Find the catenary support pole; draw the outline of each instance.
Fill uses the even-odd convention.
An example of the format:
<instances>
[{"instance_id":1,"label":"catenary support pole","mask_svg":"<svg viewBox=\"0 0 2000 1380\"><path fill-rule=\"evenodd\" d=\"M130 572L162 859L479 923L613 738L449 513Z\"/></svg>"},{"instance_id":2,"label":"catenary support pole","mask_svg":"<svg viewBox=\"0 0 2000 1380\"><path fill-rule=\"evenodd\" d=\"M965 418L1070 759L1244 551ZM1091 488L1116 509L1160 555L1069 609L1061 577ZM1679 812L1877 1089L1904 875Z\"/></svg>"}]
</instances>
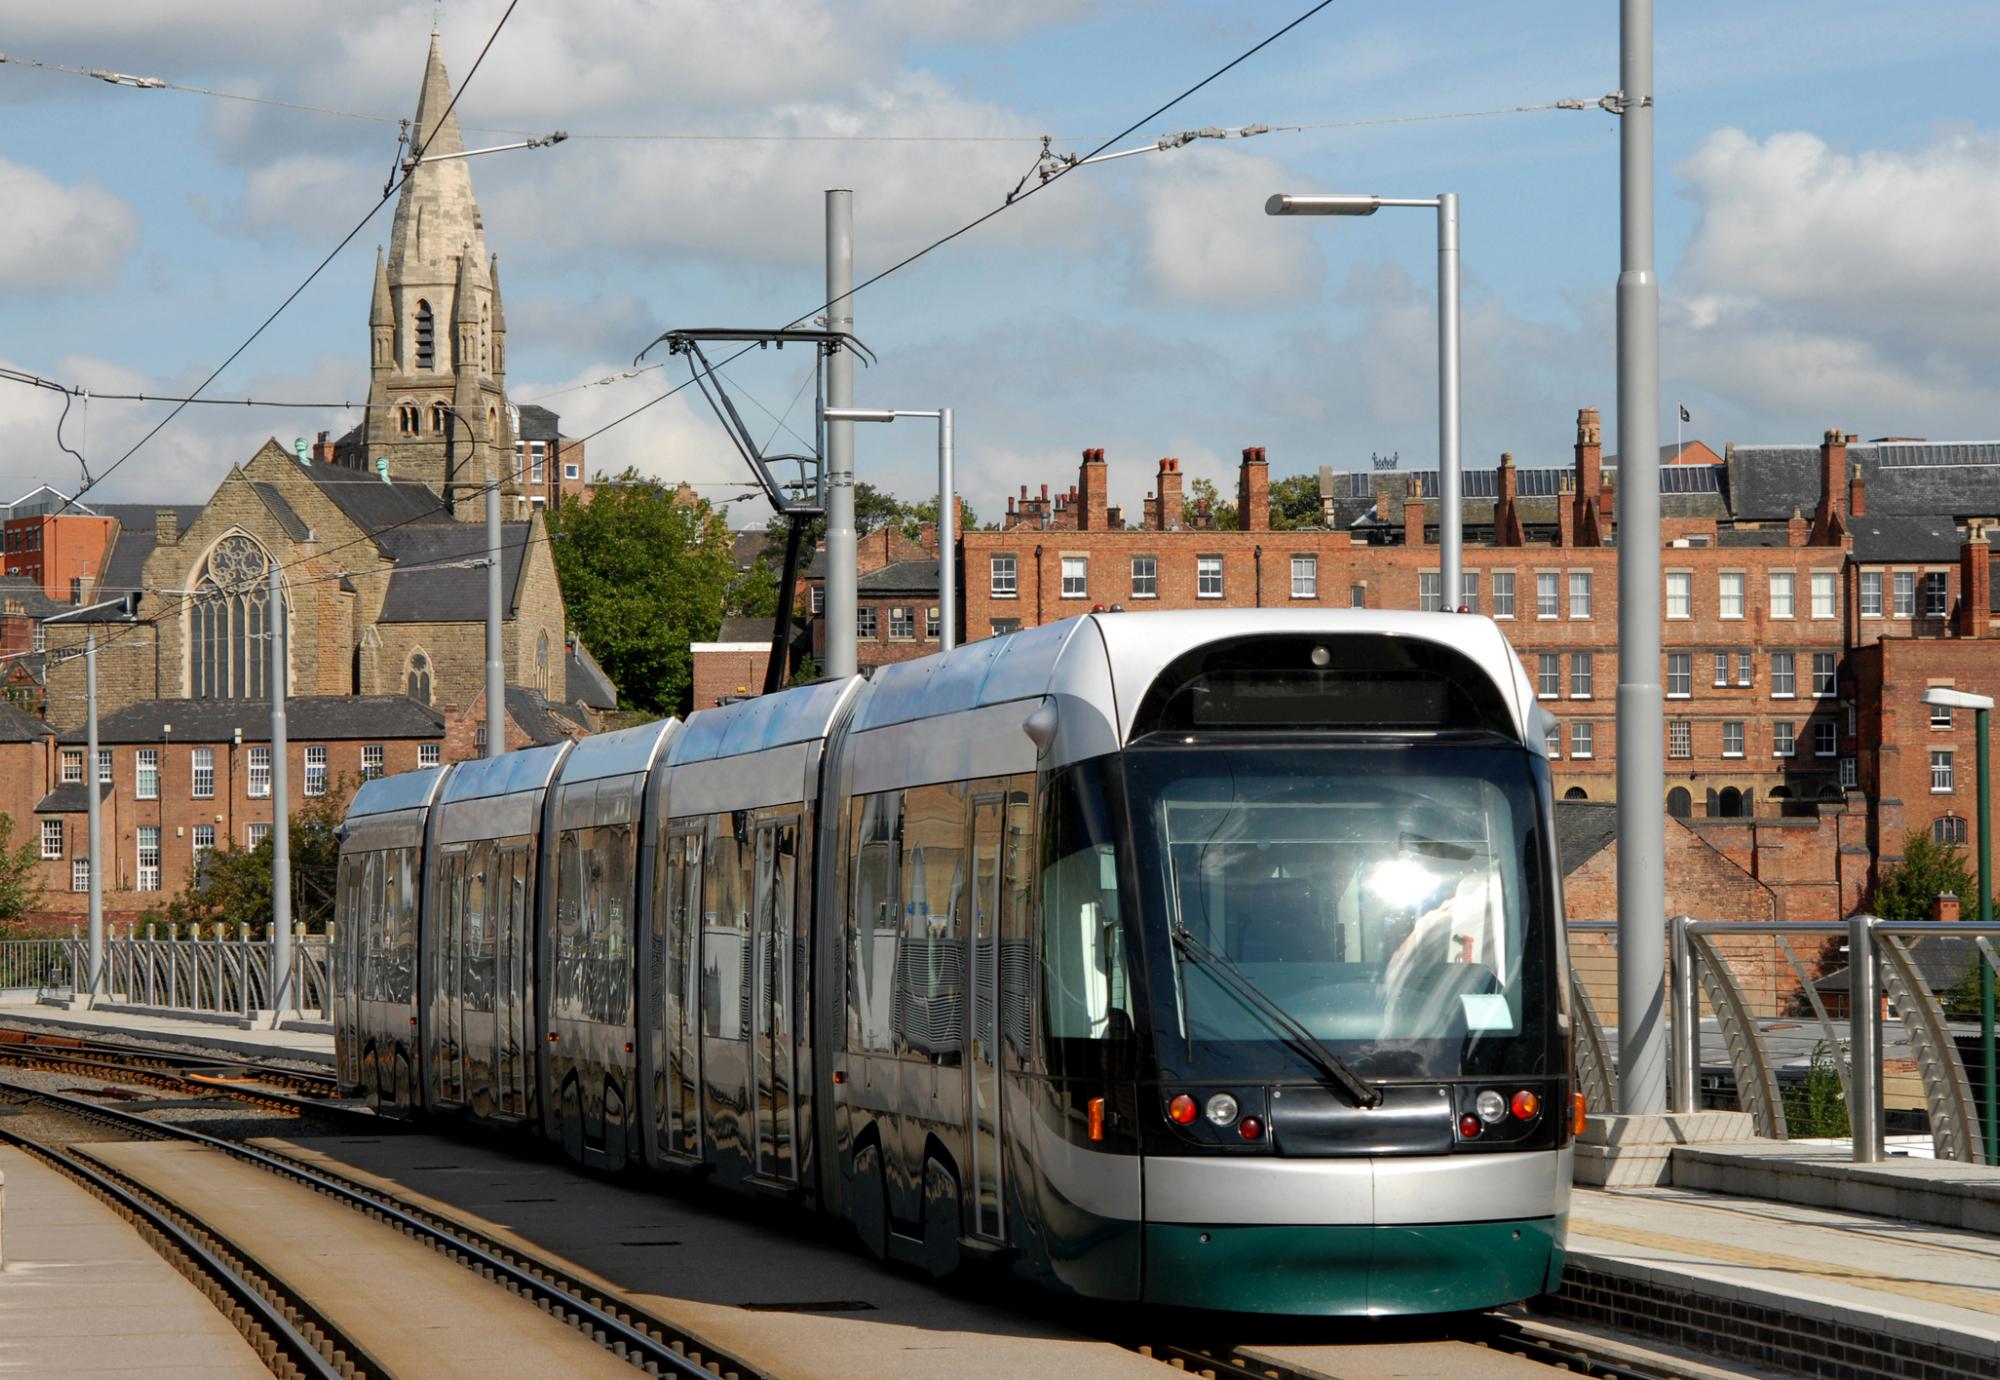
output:
<instances>
[{"instance_id":1,"label":"catenary support pole","mask_svg":"<svg viewBox=\"0 0 2000 1380\"><path fill-rule=\"evenodd\" d=\"M2000 1068L1996 1068L1996 999L1992 966L1984 962L1979 963L1980 984L1981 1036L1984 1087L1983 1148L1988 1166L2000 1165ZM1981 924L1991 924L1993 917L1993 898L1990 757L1990 710L1975 710L1976 752L1976 780L1979 804L1977 846L1979 900L1978 915Z\"/></svg>"},{"instance_id":2,"label":"catenary support pole","mask_svg":"<svg viewBox=\"0 0 2000 1380\"><path fill-rule=\"evenodd\" d=\"M104 969L105 941L102 888L103 862L101 855L102 825L101 816L95 630L86 632L85 650L87 716L87 761L85 776L87 806L88 890L88 994L93 1001L104 994Z\"/></svg>"},{"instance_id":3,"label":"catenary support pole","mask_svg":"<svg viewBox=\"0 0 2000 1380\"><path fill-rule=\"evenodd\" d=\"M1440 607L1449 611L1464 604L1462 541L1462 495L1460 349L1460 266L1458 200L1456 193L1441 193L1437 205L1439 349L1439 481Z\"/></svg>"},{"instance_id":4,"label":"catenary support pole","mask_svg":"<svg viewBox=\"0 0 2000 1380\"><path fill-rule=\"evenodd\" d=\"M505 681L502 643L503 589L502 535L499 460L497 449L489 445L488 450L492 458L485 497L485 518L487 553L486 666L486 758L498 757L505 749Z\"/></svg>"},{"instance_id":5,"label":"catenary support pole","mask_svg":"<svg viewBox=\"0 0 2000 1380\"><path fill-rule=\"evenodd\" d=\"M954 416L952 407L944 407L939 411L939 512L937 526L940 591L940 650L948 651L955 647L957 639L956 545L956 517L954 463Z\"/></svg>"},{"instance_id":6,"label":"catenary support pole","mask_svg":"<svg viewBox=\"0 0 2000 1380\"><path fill-rule=\"evenodd\" d=\"M825 618L826 676L849 677L857 671L857 556L854 501L853 423L844 421L826 422L826 579ZM831 188L825 193L827 326L832 332L853 332L852 298L853 276L852 191ZM853 354L841 344L835 346L828 362L827 407L850 408L853 402Z\"/></svg>"},{"instance_id":7,"label":"catenary support pole","mask_svg":"<svg viewBox=\"0 0 2000 1380\"><path fill-rule=\"evenodd\" d=\"M269 573L270 646L272 838L272 896L270 998L275 1026L290 1002L292 920L289 839L288 744L286 705L288 690L287 612L280 571L274 562Z\"/></svg>"},{"instance_id":8,"label":"catenary support pole","mask_svg":"<svg viewBox=\"0 0 2000 1380\"><path fill-rule=\"evenodd\" d=\"M1650 0L1621 0L1621 271L1617 286L1617 342L1619 681L1617 690L1619 1111L1628 1114L1665 1111L1667 1043L1662 1009L1665 949L1663 703L1661 676L1660 508L1658 470L1658 286L1654 271L1653 5Z\"/></svg>"}]
</instances>

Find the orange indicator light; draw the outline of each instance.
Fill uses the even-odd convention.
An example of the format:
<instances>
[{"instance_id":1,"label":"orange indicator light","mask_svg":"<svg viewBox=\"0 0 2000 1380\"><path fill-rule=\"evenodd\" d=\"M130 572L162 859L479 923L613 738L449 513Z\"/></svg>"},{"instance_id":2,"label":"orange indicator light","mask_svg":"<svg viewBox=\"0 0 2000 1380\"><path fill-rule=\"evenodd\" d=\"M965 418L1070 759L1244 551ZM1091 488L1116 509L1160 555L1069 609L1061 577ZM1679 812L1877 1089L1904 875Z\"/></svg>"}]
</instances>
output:
<instances>
[{"instance_id":1,"label":"orange indicator light","mask_svg":"<svg viewBox=\"0 0 2000 1380\"><path fill-rule=\"evenodd\" d=\"M1092 1142L1102 1141L1104 1132L1105 1103L1102 1096L1089 1099L1087 1106L1088 1137Z\"/></svg>"}]
</instances>

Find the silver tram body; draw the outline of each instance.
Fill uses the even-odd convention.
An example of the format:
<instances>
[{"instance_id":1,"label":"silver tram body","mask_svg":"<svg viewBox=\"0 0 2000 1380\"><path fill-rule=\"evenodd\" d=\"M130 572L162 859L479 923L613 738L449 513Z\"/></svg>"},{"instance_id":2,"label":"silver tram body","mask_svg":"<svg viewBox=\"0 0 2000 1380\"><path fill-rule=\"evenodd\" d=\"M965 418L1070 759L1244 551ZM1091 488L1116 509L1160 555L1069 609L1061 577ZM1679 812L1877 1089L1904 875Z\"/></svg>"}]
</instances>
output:
<instances>
[{"instance_id":1,"label":"silver tram body","mask_svg":"<svg viewBox=\"0 0 2000 1380\"><path fill-rule=\"evenodd\" d=\"M1309 1314L1427 1312L1487 1306L1541 1292L1559 1279L1570 1170L1569 1031L1544 719L1516 657L1490 621L1453 615L1270 611L1089 616L631 731L364 785L343 834L336 1010L340 1076L387 1111L521 1122L590 1166L701 1174L719 1188L776 1195L849 1220L872 1251L945 1272L977 1256L1084 1295L1197 1307Z\"/></svg>"}]
</instances>

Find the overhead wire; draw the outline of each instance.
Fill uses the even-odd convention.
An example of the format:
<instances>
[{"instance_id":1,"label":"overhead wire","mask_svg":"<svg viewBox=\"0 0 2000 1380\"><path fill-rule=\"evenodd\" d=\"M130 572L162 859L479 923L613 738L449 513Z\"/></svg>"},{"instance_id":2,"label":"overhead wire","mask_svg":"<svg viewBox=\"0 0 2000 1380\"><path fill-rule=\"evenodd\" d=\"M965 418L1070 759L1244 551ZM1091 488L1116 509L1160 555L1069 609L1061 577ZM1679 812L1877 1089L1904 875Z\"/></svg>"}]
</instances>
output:
<instances>
[{"instance_id":1,"label":"overhead wire","mask_svg":"<svg viewBox=\"0 0 2000 1380\"><path fill-rule=\"evenodd\" d=\"M449 119L520 0L510 0L445 109L412 158L385 188L382 195L314 268L245 339L192 392L198 396L263 334L266 329L304 292L386 204L421 162L431 143ZM86 482L63 504L66 509L129 460L190 404L183 400L105 470L91 479L86 466Z\"/></svg>"},{"instance_id":2,"label":"overhead wire","mask_svg":"<svg viewBox=\"0 0 2000 1380\"><path fill-rule=\"evenodd\" d=\"M189 395L103 392L77 384L66 384L24 371L0 365L0 380L46 389L87 401L125 401L145 403L178 403L194 405L321 410L347 409L362 405L351 400L336 402L263 399L259 398L225 399Z\"/></svg>"}]
</instances>

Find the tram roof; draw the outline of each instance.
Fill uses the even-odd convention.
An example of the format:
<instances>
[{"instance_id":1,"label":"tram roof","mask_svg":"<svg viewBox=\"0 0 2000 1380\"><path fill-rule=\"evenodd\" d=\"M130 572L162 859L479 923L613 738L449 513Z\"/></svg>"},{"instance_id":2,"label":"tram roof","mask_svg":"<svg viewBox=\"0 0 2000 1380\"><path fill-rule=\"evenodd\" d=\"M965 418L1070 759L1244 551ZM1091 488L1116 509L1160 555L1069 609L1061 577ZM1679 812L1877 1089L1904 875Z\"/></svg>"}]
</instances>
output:
<instances>
[{"instance_id":1,"label":"tram roof","mask_svg":"<svg viewBox=\"0 0 2000 1380\"><path fill-rule=\"evenodd\" d=\"M567 741L558 744L505 753L498 757L477 759L460 763L454 767L439 803L503 796L547 787L572 744Z\"/></svg>"},{"instance_id":2,"label":"tram roof","mask_svg":"<svg viewBox=\"0 0 2000 1380\"><path fill-rule=\"evenodd\" d=\"M669 741L664 759L669 765L730 757L793 743L824 739L846 700L860 682L859 676L821 682L693 713Z\"/></svg>"},{"instance_id":3,"label":"tram roof","mask_svg":"<svg viewBox=\"0 0 2000 1380\"><path fill-rule=\"evenodd\" d=\"M1247 612L1202 610L1090 614L962 646L950 652L883 667L876 674L856 725L864 730L1008 701L1064 693L1089 695L1107 666L1119 740L1127 738L1139 704L1153 681L1179 656L1205 644L1259 633L1381 636L1418 639L1448 646L1467 656L1507 693L1522 740L1539 748L1542 734L1534 731L1532 686L1504 635L1490 619L1474 615L1343 609L1278 609Z\"/></svg>"},{"instance_id":4,"label":"tram roof","mask_svg":"<svg viewBox=\"0 0 2000 1380\"><path fill-rule=\"evenodd\" d=\"M446 773L444 767L432 767L384 776L362 782L348 808L346 818L382 815L407 809L429 807Z\"/></svg>"},{"instance_id":5,"label":"tram roof","mask_svg":"<svg viewBox=\"0 0 2000 1380\"><path fill-rule=\"evenodd\" d=\"M561 781L563 785L649 771L663 746L680 724L679 718L670 717L629 728L584 737L578 740L561 767Z\"/></svg>"}]
</instances>

